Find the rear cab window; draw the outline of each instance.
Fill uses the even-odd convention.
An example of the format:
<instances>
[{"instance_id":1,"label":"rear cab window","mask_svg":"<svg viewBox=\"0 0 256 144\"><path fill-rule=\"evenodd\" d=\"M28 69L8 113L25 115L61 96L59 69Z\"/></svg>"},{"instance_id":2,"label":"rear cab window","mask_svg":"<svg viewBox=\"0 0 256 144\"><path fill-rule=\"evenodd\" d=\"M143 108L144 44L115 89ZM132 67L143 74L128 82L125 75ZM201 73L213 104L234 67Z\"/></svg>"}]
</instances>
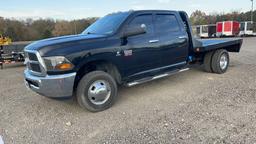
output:
<instances>
[{"instance_id":1,"label":"rear cab window","mask_svg":"<svg viewBox=\"0 0 256 144\"><path fill-rule=\"evenodd\" d=\"M178 32L178 34L181 30L180 26L176 17L174 14L156 14L155 19L155 26L156 32L157 34L162 33L173 33Z\"/></svg>"}]
</instances>

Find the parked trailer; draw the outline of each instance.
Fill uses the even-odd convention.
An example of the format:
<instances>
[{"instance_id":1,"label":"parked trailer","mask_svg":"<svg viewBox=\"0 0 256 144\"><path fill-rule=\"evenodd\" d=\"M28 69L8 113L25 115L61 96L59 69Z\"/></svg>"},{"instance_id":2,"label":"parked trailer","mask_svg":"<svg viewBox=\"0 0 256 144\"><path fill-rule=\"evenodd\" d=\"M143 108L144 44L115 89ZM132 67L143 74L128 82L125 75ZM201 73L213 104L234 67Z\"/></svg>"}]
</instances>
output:
<instances>
[{"instance_id":1,"label":"parked trailer","mask_svg":"<svg viewBox=\"0 0 256 144\"><path fill-rule=\"evenodd\" d=\"M31 43L32 42L14 42L8 45L0 45L0 68L3 69L3 65L6 64L14 63L19 62L24 62L25 59L23 58L25 57L24 54L24 47Z\"/></svg>"},{"instance_id":2,"label":"parked trailer","mask_svg":"<svg viewBox=\"0 0 256 144\"><path fill-rule=\"evenodd\" d=\"M212 24L208 25L199 25L194 27L195 30L193 31L195 31L197 36L201 38L206 38L215 37L216 35L216 24Z\"/></svg>"},{"instance_id":3,"label":"parked trailer","mask_svg":"<svg viewBox=\"0 0 256 144\"><path fill-rule=\"evenodd\" d=\"M255 25L256 24L251 21L243 21L245 22L241 22L240 25L240 31L239 35L242 36L254 36L254 29L253 29Z\"/></svg>"},{"instance_id":4,"label":"parked trailer","mask_svg":"<svg viewBox=\"0 0 256 144\"><path fill-rule=\"evenodd\" d=\"M225 21L223 22L219 22L215 25L217 25L216 28L217 34L216 32L217 37L230 36L228 37L233 36L238 36L240 32L240 23L236 21Z\"/></svg>"}]
</instances>

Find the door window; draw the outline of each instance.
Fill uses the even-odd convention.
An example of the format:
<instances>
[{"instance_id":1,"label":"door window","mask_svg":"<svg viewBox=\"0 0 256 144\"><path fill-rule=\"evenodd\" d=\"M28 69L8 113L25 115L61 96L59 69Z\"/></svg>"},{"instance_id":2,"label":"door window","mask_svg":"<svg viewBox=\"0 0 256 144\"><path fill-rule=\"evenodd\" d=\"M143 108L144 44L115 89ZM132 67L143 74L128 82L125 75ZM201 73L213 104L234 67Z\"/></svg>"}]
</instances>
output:
<instances>
[{"instance_id":1,"label":"door window","mask_svg":"<svg viewBox=\"0 0 256 144\"><path fill-rule=\"evenodd\" d=\"M129 27L140 26L144 24L146 27L146 34L140 35L138 36L142 36L151 35L153 34L153 22L152 15L150 14L146 14L148 15L140 15L136 17L130 22Z\"/></svg>"}]
</instances>

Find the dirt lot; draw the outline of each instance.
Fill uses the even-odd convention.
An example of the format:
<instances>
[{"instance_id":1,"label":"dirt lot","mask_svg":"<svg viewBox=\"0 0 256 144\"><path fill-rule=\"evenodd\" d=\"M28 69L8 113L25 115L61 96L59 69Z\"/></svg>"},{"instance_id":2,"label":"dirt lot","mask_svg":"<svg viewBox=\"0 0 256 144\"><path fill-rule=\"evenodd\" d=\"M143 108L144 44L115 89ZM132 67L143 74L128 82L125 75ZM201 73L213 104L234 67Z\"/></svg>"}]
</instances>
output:
<instances>
[{"instance_id":1,"label":"dirt lot","mask_svg":"<svg viewBox=\"0 0 256 144\"><path fill-rule=\"evenodd\" d=\"M77 103L71 100L65 100L59 101L46 98L38 95L26 89L23 83L23 66L14 67L12 66L0 71L0 134L6 143L28 144L29 143L86 143L90 144L95 143L160 143L246 143L250 144L256 142L256 38L245 38L242 50L240 54L231 54L231 66L227 73L223 75L211 74L200 71L200 69L195 69L163 79L151 82L130 88L120 88L119 93L119 99L112 109L98 113L91 113L80 108Z\"/></svg>"}]
</instances>

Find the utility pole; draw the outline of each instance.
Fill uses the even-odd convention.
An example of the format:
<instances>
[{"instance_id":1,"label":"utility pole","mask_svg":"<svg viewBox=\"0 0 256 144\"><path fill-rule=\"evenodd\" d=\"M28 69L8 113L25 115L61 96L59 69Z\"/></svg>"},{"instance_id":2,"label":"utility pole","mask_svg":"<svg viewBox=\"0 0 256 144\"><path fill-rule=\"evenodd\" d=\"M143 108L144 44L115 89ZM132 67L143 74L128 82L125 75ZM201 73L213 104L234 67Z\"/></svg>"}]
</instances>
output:
<instances>
[{"instance_id":1,"label":"utility pole","mask_svg":"<svg viewBox=\"0 0 256 144\"><path fill-rule=\"evenodd\" d=\"M251 0L252 4L251 16L251 20L253 23L253 19L254 7L254 2L255 1Z\"/></svg>"}]
</instances>

